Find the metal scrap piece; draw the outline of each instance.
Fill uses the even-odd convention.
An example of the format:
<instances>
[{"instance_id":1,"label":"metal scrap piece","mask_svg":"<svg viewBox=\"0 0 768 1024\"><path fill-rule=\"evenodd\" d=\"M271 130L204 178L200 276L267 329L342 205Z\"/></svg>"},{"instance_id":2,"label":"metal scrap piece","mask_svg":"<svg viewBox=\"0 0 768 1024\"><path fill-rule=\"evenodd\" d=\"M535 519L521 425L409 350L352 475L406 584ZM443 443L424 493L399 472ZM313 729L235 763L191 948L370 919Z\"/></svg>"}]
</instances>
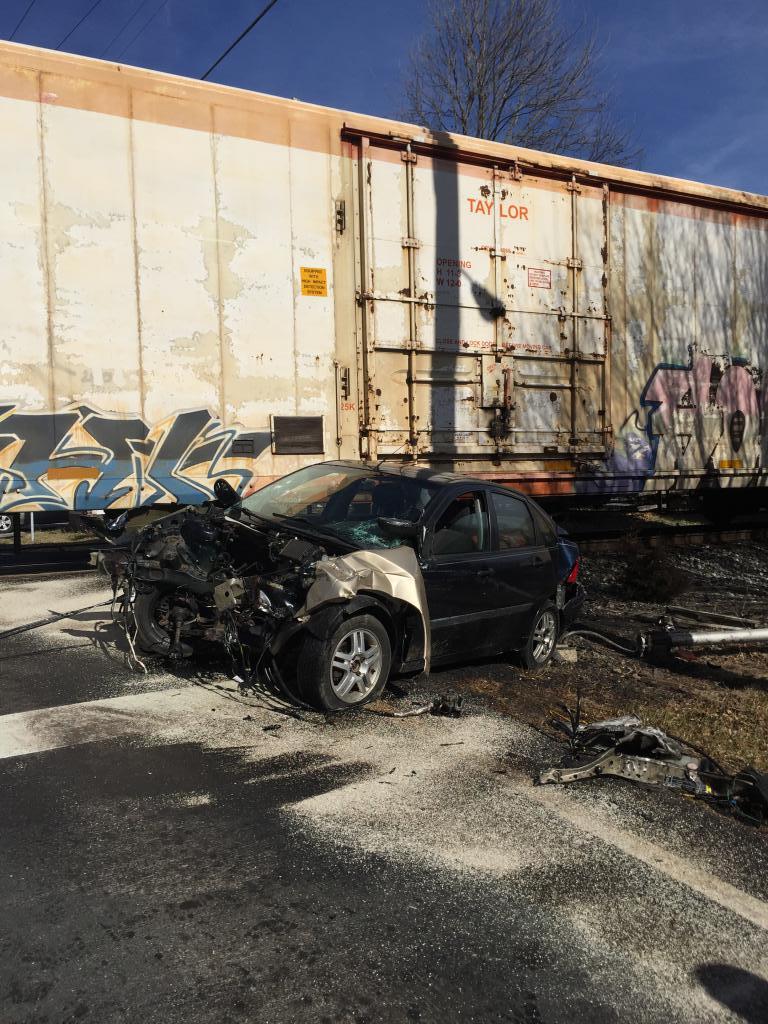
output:
<instances>
[{"instance_id":1,"label":"metal scrap piece","mask_svg":"<svg viewBox=\"0 0 768 1024\"><path fill-rule=\"evenodd\" d=\"M232 577L216 586L213 590L213 595L214 601L219 612L230 610L238 605L244 595L245 591L243 582L240 578Z\"/></svg>"},{"instance_id":2,"label":"metal scrap piece","mask_svg":"<svg viewBox=\"0 0 768 1024\"><path fill-rule=\"evenodd\" d=\"M587 763L574 767L562 768L550 768L539 775L539 784L554 783L567 783L606 775L615 776L649 784L683 788L690 784L691 791L697 791L697 779L696 774L700 763L698 759L681 757L677 760L665 760L618 753L614 746Z\"/></svg>"},{"instance_id":3,"label":"metal scrap piece","mask_svg":"<svg viewBox=\"0 0 768 1024\"><path fill-rule=\"evenodd\" d=\"M706 788L699 775L704 759L687 752L682 744L657 728L645 725L634 714L583 725L577 722L571 736L571 746L576 763L553 767L541 773L538 780L539 784L554 783L567 783L606 775L610 775L648 784L685 789L693 793L702 793Z\"/></svg>"}]
</instances>

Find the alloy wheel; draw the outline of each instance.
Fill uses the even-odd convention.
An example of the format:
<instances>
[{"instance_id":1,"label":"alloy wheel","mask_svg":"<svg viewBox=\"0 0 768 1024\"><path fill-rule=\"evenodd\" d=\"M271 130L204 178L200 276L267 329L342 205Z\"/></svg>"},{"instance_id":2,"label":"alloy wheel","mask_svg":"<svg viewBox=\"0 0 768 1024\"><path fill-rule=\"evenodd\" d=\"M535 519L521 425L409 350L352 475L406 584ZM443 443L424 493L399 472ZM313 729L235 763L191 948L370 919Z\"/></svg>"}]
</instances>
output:
<instances>
[{"instance_id":1,"label":"alloy wheel","mask_svg":"<svg viewBox=\"0 0 768 1024\"><path fill-rule=\"evenodd\" d=\"M333 692L343 702L349 704L359 703L372 692L378 681L382 667L383 654L380 641L371 630L363 628L355 628L346 633L338 642L331 658L330 679Z\"/></svg>"},{"instance_id":2,"label":"alloy wheel","mask_svg":"<svg viewBox=\"0 0 768 1024\"><path fill-rule=\"evenodd\" d=\"M534 626L531 652L534 661L538 664L545 662L552 652L556 642L557 634L557 624L554 612L545 609L537 618Z\"/></svg>"},{"instance_id":3,"label":"alloy wheel","mask_svg":"<svg viewBox=\"0 0 768 1024\"><path fill-rule=\"evenodd\" d=\"M0 534L10 532L12 528L12 519L10 515L4 514L0 516Z\"/></svg>"}]
</instances>

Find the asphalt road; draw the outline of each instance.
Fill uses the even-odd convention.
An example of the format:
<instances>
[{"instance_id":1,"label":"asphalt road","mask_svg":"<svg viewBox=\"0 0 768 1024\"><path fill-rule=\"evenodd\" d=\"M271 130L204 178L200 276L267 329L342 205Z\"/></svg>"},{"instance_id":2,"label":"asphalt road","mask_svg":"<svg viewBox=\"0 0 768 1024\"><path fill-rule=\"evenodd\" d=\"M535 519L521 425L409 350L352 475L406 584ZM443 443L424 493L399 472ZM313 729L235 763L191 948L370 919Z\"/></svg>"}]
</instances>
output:
<instances>
[{"instance_id":1,"label":"asphalt road","mask_svg":"<svg viewBox=\"0 0 768 1024\"><path fill-rule=\"evenodd\" d=\"M170 675L154 664L147 675L129 670L118 632L100 608L50 626L0 639L0 1018L3 1024L27 1022L375 1022L379 1021L650 1022L767 1021L768 1011L768 862L766 836L674 795L607 780L563 788L531 786L532 775L559 756L560 748L533 731L474 702L460 720L427 717L398 721L364 713L328 721L302 712L294 716L265 697L243 701L214 664L202 674ZM108 598L93 577L38 578L0 583L0 630ZM462 681L457 672L432 677L429 693Z\"/></svg>"}]
</instances>

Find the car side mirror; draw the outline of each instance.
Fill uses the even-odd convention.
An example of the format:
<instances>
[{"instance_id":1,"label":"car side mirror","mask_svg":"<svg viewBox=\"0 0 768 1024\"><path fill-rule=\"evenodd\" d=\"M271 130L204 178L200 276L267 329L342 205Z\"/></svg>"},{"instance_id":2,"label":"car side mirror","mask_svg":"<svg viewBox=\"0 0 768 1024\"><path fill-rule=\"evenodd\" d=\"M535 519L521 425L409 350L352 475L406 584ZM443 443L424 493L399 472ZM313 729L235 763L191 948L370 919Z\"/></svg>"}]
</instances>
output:
<instances>
[{"instance_id":1,"label":"car side mirror","mask_svg":"<svg viewBox=\"0 0 768 1024\"><path fill-rule=\"evenodd\" d=\"M419 524L410 520L391 517L378 516L377 521L384 534L393 537L413 539L419 537Z\"/></svg>"},{"instance_id":2,"label":"car side mirror","mask_svg":"<svg viewBox=\"0 0 768 1024\"><path fill-rule=\"evenodd\" d=\"M227 480L223 478L218 478L214 485L214 494L216 504L222 508L228 509L240 500L239 495Z\"/></svg>"}]
</instances>

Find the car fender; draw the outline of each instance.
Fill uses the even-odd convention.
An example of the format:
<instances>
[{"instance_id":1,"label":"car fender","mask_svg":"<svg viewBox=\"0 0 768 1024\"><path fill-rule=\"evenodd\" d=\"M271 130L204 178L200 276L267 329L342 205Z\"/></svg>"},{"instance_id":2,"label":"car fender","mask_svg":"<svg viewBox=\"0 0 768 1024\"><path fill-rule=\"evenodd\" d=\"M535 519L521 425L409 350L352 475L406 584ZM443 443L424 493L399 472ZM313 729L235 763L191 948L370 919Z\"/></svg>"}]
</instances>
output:
<instances>
[{"instance_id":1,"label":"car fender","mask_svg":"<svg viewBox=\"0 0 768 1024\"><path fill-rule=\"evenodd\" d=\"M310 616L303 628L316 638L325 639L332 635L343 621L366 611L371 611L384 622L393 638L396 636L396 628L394 619L388 607L373 594L359 594L350 600L325 606Z\"/></svg>"},{"instance_id":2,"label":"car fender","mask_svg":"<svg viewBox=\"0 0 768 1024\"><path fill-rule=\"evenodd\" d=\"M307 591L304 605L296 614L297 619L311 622L313 614L326 605L336 605L343 602L342 614L349 614L350 603L359 598L370 601L380 594L385 608L388 599L411 606L418 614L423 631L424 671L428 673L431 647L430 623L425 588L420 567L414 550L406 545L382 550L363 550L317 562L315 566L315 580Z\"/></svg>"}]
</instances>

